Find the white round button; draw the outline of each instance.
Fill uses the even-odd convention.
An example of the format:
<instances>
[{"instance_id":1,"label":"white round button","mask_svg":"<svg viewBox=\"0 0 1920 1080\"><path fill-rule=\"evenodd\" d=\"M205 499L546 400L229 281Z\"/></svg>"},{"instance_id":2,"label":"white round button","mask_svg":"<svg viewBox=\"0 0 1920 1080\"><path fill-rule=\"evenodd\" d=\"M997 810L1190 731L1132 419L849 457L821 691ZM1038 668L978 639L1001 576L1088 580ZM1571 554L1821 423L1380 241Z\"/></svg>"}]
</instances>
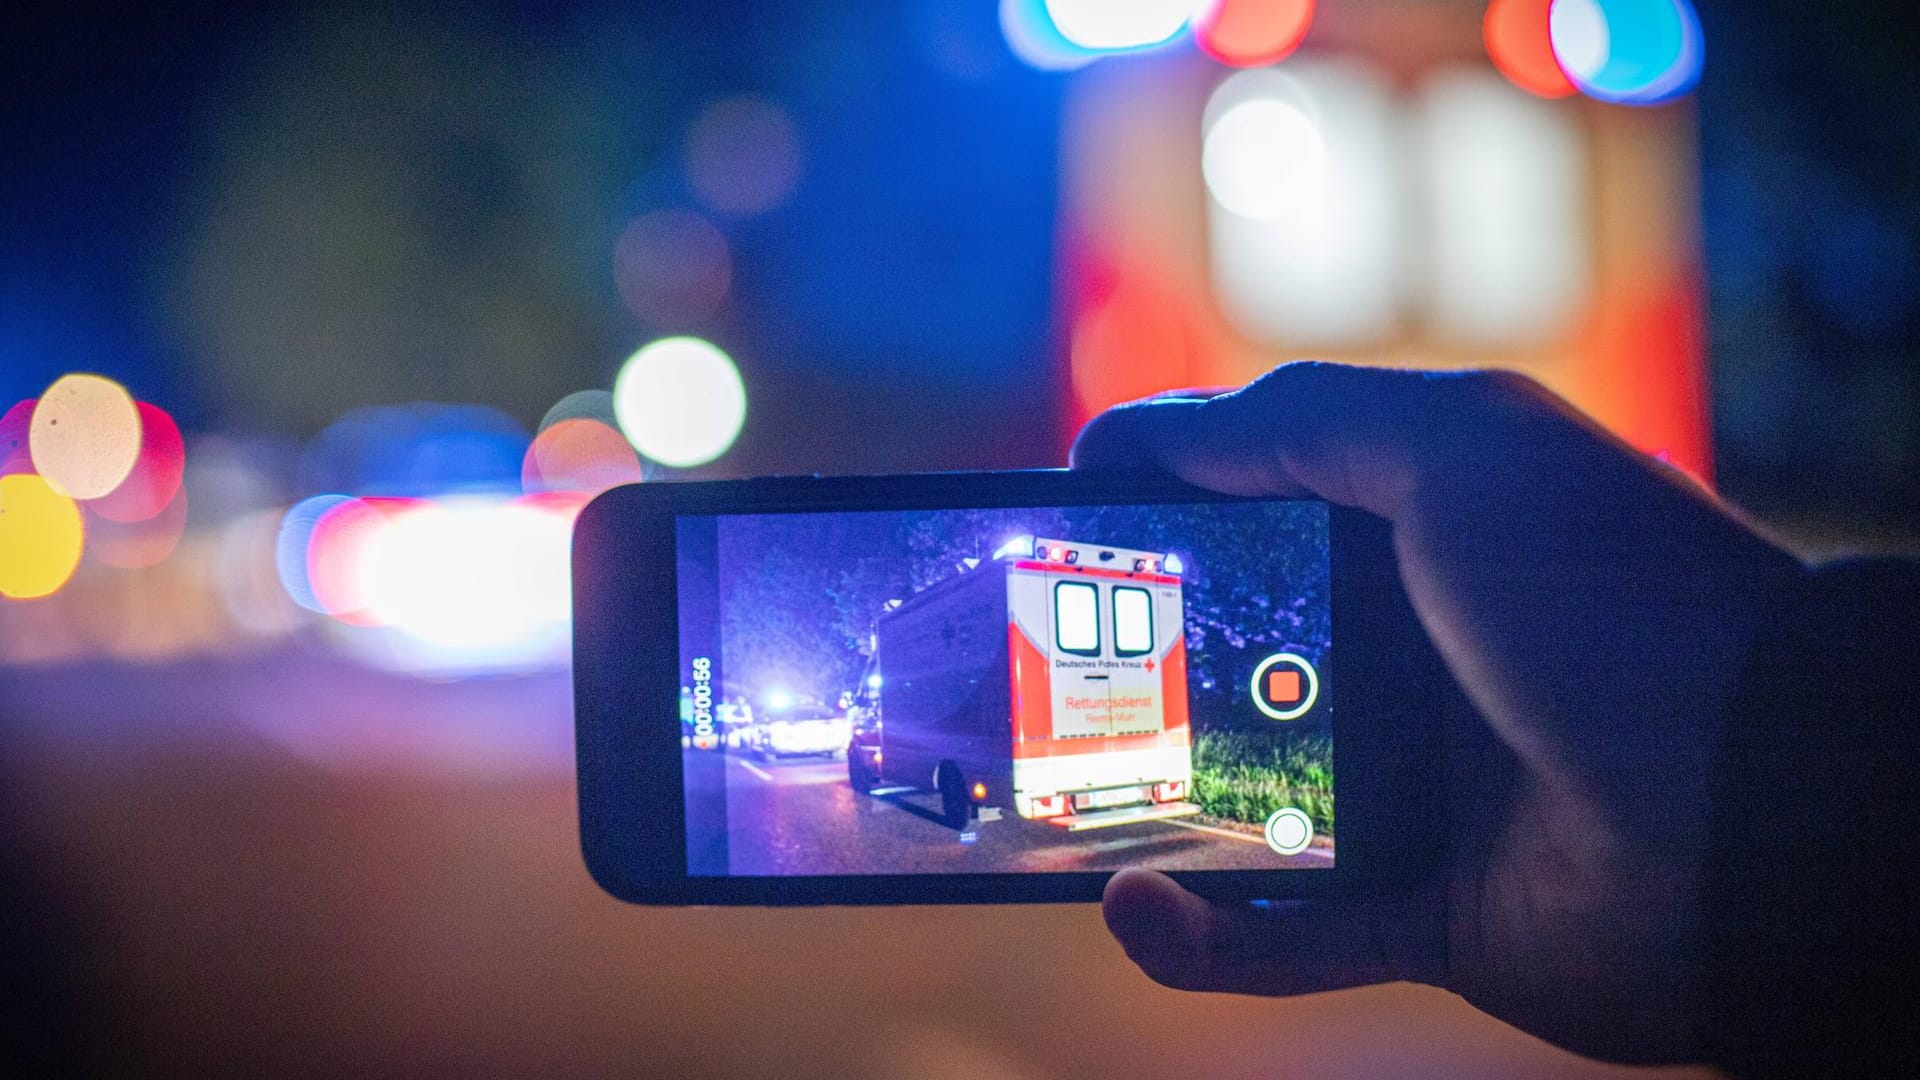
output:
<instances>
[{"instance_id":1,"label":"white round button","mask_svg":"<svg viewBox=\"0 0 1920 1080\"><path fill-rule=\"evenodd\" d=\"M1274 812L1267 820L1264 833L1267 844L1276 853L1289 856L1299 854L1308 848L1314 835L1310 819L1305 812L1297 808L1285 807Z\"/></svg>"}]
</instances>

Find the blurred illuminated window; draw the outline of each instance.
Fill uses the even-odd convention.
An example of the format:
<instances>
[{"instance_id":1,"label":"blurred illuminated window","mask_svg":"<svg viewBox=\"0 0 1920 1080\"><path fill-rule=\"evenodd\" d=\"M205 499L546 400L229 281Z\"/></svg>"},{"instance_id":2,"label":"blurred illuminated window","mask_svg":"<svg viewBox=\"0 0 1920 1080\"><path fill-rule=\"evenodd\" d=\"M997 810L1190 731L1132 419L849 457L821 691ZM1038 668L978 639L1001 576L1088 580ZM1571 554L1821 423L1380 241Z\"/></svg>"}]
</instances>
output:
<instances>
[{"instance_id":1,"label":"blurred illuminated window","mask_svg":"<svg viewBox=\"0 0 1920 1080\"><path fill-rule=\"evenodd\" d=\"M1426 215L1425 309L1434 336L1471 349L1542 343L1564 332L1581 307L1590 285L1586 176L1581 136L1568 109L1522 92L1490 69L1446 69L1423 81L1412 107Z\"/></svg>"},{"instance_id":2,"label":"blurred illuminated window","mask_svg":"<svg viewBox=\"0 0 1920 1080\"><path fill-rule=\"evenodd\" d=\"M1404 235L1396 114L1386 77L1373 65L1355 59L1300 58L1280 68L1246 70L1223 81L1206 104L1201 164L1209 193L1208 218L1213 278L1222 312L1237 330L1255 340L1294 347L1367 345L1389 336L1396 325L1406 283L1398 239Z\"/></svg>"},{"instance_id":3,"label":"blurred illuminated window","mask_svg":"<svg viewBox=\"0 0 1920 1080\"><path fill-rule=\"evenodd\" d=\"M1470 349L1540 343L1563 331L1588 289L1590 253L1585 230L1586 192L1581 140L1568 111L1523 93L1491 70L1445 69L1422 80L1405 99L1392 96L1384 74L1358 59L1300 59L1280 69L1245 71L1223 81L1206 105L1201 166L1207 186L1213 279L1223 314L1237 330L1256 341L1289 347L1365 347L1390 339L1417 307L1435 338Z\"/></svg>"}]
</instances>

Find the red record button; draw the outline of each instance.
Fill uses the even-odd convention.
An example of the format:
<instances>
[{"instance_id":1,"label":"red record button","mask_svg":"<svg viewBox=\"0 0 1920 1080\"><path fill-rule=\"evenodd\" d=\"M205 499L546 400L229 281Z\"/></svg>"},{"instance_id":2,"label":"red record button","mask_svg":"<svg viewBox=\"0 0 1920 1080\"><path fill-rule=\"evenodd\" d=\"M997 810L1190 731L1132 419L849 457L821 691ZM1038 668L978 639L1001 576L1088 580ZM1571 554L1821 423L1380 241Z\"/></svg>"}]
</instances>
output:
<instances>
[{"instance_id":1,"label":"red record button","mask_svg":"<svg viewBox=\"0 0 1920 1080\"><path fill-rule=\"evenodd\" d=\"M1305 714L1315 703L1319 690L1317 674L1312 666L1304 657L1291 653L1276 653L1263 660L1254 671L1250 689L1254 703L1261 713L1275 720L1292 720Z\"/></svg>"},{"instance_id":2,"label":"red record button","mask_svg":"<svg viewBox=\"0 0 1920 1080\"><path fill-rule=\"evenodd\" d=\"M1278 707L1287 707L1298 703L1302 695L1302 680L1298 670L1270 670L1267 676L1266 699L1268 703Z\"/></svg>"}]
</instances>

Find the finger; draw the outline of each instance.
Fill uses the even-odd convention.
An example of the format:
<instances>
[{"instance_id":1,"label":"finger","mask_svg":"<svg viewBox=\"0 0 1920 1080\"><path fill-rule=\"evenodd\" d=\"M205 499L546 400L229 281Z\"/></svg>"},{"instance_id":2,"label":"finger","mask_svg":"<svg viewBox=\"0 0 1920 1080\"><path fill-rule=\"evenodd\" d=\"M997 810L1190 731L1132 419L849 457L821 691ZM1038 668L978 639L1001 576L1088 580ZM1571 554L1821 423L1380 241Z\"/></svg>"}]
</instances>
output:
<instances>
[{"instance_id":1,"label":"finger","mask_svg":"<svg viewBox=\"0 0 1920 1080\"><path fill-rule=\"evenodd\" d=\"M1162 396L1114 408L1091 420L1077 439L1070 456L1071 467L1078 470L1165 472L1196 486L1234 494L1296 496L1315 494L1272 466L1270 455L1251 451L1247 444L1216 436L1212 412L1202 412L1209 399Z\"/></svg>"},{"instance_id":2,"label":"finger","mask_svg":"<svg viewBox=\"0 0 1920 1080\"><path fill-rule=\"evenodd\" d=\"M1090 422L1076 442L1071 460L1075 468L1160 470L1202 487L1243 495L1315 495L1391 518L1401 517L1411 496L1436 478L1454 479L1475 474L1478 466L1525 442L1525 432L1545 418L1568 419L1567 407L1522 377L1496 372L1433 373L1302 362L1280 366L1238 391L1201 400L1190 396L1151 399L1110 410Z\"/></svg>"},{"instance_id":3,"label":"finger","mask_svg":"<svg viewBox=\"0 0 1920 1080\"><path fill-rule=\"evenodd\" d=\"M1261 910L1249 904L1214 904L1194 895L1163 874L1131 868L1113 876L1103 896L1103 914L1109 929L1129 956L1152 980L1176 989L1281 996L1311 993L1406 979L1437 980L1439 973L1437 904L1394 915L1374 903L1357 900Z\"/></svg>"},{"instance_id":4,"label":"finger","mask_svg":"<svg viewBox=\"0 0 1920 1080\"><path fill-rule=\"evenodd\" d=\"M1240 388L1238 385L1210 385L1173 389L1157 392L1137 400L1142 401L1188 400L1204 400L1230 393Z\"/></svg>"},{"instance_id":5,"label":"finger","mask_svg":"<svg viewBox=\"0 0 1920 1080\"><path fill-rule=\"evenodd\" d=\"M1093 417L1079 432L1070 451L1070 463L1073 468L1109 471L1165 471L1165 464L1147 443L1140 441L1140 424L1152 423L1152 418L1134 417L1134 411L1150 406L1189 407L1239 389L1231 386L1209 386L1168 390L1112 407Z\"/></svg>"}]
</instances>

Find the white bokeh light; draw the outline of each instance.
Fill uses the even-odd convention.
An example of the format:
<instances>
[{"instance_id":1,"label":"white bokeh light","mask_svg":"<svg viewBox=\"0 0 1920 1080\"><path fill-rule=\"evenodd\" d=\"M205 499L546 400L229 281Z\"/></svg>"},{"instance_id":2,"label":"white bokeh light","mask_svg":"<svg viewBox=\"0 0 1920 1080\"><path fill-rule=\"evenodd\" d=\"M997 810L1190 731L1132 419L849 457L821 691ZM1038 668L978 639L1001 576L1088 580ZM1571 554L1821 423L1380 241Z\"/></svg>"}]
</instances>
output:
<instances>
[{"instance_id":1,"label":"white bokeh light","mask_svg":"<svg viewBox=\"0 0 1920 1080\"><path fill-rule=\"evenodd\" d=\"M637 351L621 369L614 386L614 409L623 433L641 454L664 465L689 468L714 460L730 448L743 428L747 406L745 388L735 364L727 354L707 341L689 336L658 340Z\"/></svg>"},{"instance_id":2,"label":"white bokeh light","mask_svg":"<svg viewBox=\"0 0 1920 1080\"><path fill-rule=\"evenodd\" d=\"M1606 13L1595 0L1555 0L1550 9L1550 34L1553 48L1559 62L1576 81L1592 80L1608 65L1611 51L1610 35Z\"/></svg>"},{"instance_id":3,"label":"white bokeh light","mask_svg":"<svg viewBox=\"0 0 1920 1080\"><path fill-rule=\"evenodd\" d=\"M570 520L564 515L521 503L486 500L450 500L397 514L370 538L358 562L359 583L373 621L440 649L535 655L565 636L570 617Z\"/></svg>"},{"instance_id":4,"label":"white bokeh light","mask_svg":"<svg viewBox=\"0 0 1920 1080\"><path fill-rule=\"evenodd\" d=\"M118 382L93 374L71 374L60 377L42 395L30 419L29 443L34 469L62 494L78 500L98 499L114 491L133 469L141 454L143 426L134 398Z\"/></svg>"},{"instance_id":5,"label":"white bokeh light","mask_svg":"<svg viewBox=\"0 0 1920 1080\"><path fill-rule=\"evenodd\" d=\"M1209 252L1215 296L1228 323L1249 340L1285 349L1374 347L1391 336L1407 290L1402 245L1407 230L1401 141L1391 79L1383 68L1358 58L1300 57L1279 68L1246 69L1224 80L1208 99L1202 118L1202 172L1211 196L1208 202Z\"/></svg>"},{"instance_id":6,"label":"white bokeh light","mask_svg":"<svg viewBox=\"0 0 1920 1080\"><path fill-rule=\"evenodd\" d=\"M1268 98L1252 98L1229 107L1206 130L1201 167L1210 193L1226 210L1254 220L1275 220L1318 197L1325 180L1325 146L1314 121L1292 102Z\"/></svg>"},{"instance_id":7,"label":"white bokeh light","mask_svg":"<svg viewBox=\"0 0 1920 1080\"><path fill-rule=\"evenodd\" d=\"M1084 48L1106 50L1141 48L1165 42L1181 31L1194 9L1193 0L1046 0L1047 12L1060 34L1069 41Z\"/></svg>"}]
</instances>

